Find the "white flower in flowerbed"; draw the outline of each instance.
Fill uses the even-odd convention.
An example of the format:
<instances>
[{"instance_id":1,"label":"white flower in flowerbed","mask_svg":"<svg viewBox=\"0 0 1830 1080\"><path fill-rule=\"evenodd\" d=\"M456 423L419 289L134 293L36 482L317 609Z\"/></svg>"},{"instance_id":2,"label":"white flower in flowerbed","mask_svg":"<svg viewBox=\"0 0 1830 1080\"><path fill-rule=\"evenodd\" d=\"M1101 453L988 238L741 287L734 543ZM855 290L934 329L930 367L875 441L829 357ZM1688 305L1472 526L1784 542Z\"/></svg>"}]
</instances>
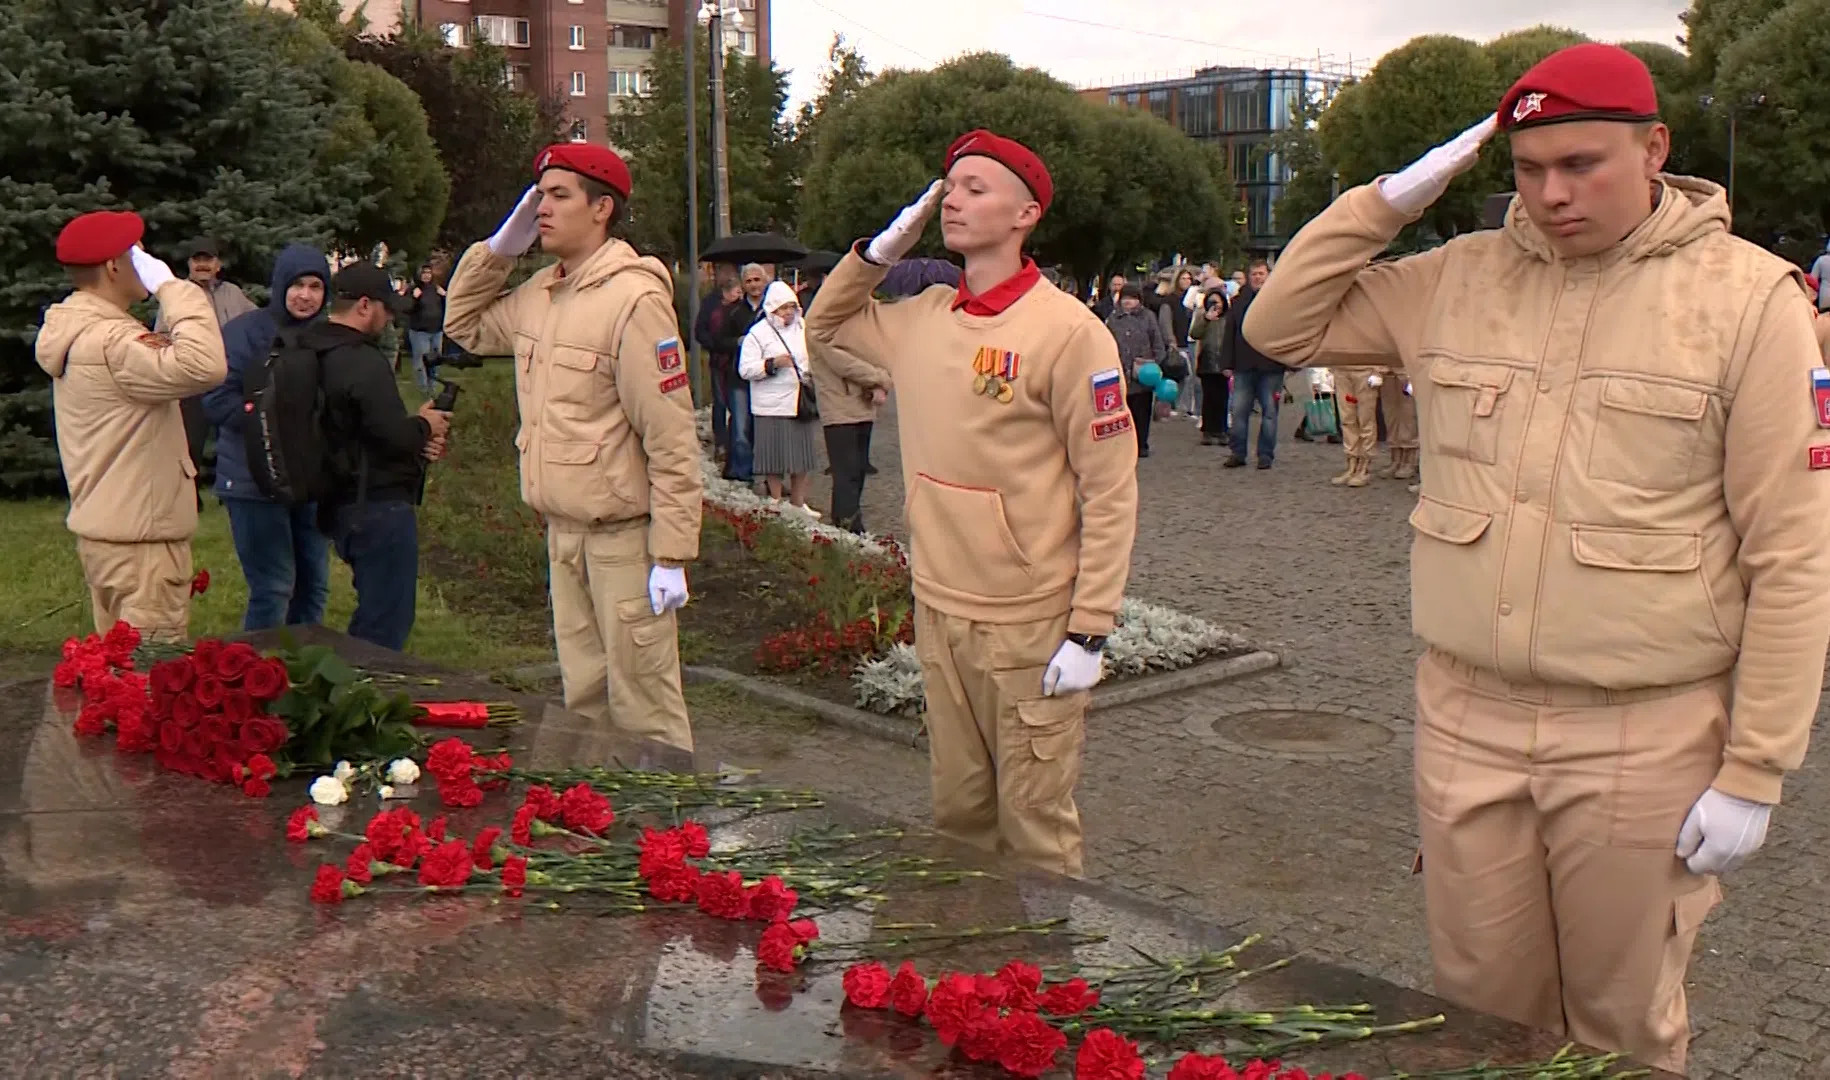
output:
<instances>
[{"instance_id":1,"label":"white flower in flowerbed","mask_svg":"<svg viewBox=\"0 0 1830 1080\"><path fill-rule=\"evenodd\" d=\"M1117 629L1109 636L1104 655L1107 676L1131 676L1182 669L1213 657L1250 649L1249 642L1205 620L1132 598L1124 599ZM851 677L858 708L887 715L918 715L923 709L923 685L919 662L913 648L899 644L882 656L860 665Z\"/></svg>"},{"instance_id":2,"label":"white flower in flowerbed","mask_svg":"<svg viewBox=\"0 0 1830 1080\"><path fill-rule=\"evenodd\" d=\"M705 500L733 513L765 515L774 523L808 536L821 536L839 545L879 558L893 560L898 556L894 540L858 534L831 526L802 513L783 513L779 504L772 504L755 494L748 485L724 479L710 461L701 460Z\"/></svg>"}]
</instances>

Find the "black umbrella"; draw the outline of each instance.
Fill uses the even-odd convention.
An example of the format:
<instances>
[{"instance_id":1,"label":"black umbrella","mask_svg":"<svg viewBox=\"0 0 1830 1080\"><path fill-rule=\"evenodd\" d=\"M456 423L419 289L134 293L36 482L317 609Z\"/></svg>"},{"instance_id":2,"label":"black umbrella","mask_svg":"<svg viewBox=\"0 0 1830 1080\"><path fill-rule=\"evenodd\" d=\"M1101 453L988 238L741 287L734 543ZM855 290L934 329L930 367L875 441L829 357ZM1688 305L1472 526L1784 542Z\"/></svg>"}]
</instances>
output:
<instances>
[{"instance_id":1,"label":"black umbrella","mask_svg":"<svg viewBox=\"0 0 1830 1080\"><path fill-rule=\"evenodd\" d=\"M829 273L836 268L842 257L839 253L822 250L814 250L794 264L797 268L810 273Z\"/></svg>"},{"instance_id":2,"label":"black umbrella","mask_svg":"<svg viewBox=\"0 0 1830 1080\"><path fill-rule=\"evenodd\" d=\"M716 241L700 253L699 257L702 262L732 263L787 263L806 257L809 252L804 246L777 233L740 233Z\"/></svg>"}]
</instances>

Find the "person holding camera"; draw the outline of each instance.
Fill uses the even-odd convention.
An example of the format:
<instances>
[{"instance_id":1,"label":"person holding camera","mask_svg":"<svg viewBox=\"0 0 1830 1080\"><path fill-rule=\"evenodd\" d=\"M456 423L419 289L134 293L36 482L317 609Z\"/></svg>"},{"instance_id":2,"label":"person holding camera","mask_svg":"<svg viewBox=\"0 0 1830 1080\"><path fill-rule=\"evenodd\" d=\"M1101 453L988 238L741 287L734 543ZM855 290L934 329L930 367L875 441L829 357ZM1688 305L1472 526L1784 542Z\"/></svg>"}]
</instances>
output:
<instances>
[{"instance_id":1,"label":"person holding camera","mask_svg":"<svg viewBox=\"0 0 1830 1080\"><path fill-rule=\"evenodd\" d=\"M1195 375L1200 379L1201 441L1202 446L1227 445L1229 438L1229 406L1230 384L1224 349L1226 321L1230 305L1224 282L1215 277L1205 291L1200 308L1195 312L1189 332L1196 343Z\"/></svg>"},{"instance_id":2,"label":"person holding camera","mask_svg":"<svg viewBox=\"0 0 1830 1080\"><path fill-rule=\"evenodd\" d=\"M358 601L347 631L350 636L393 650L403 649L415 621L418 564L417 505L425 463L443 457L450 415L427 403L413 416L402 401L390 362L376 343L382 330L409 303L381 268L361 261L339 270L332 279L328 319L299 333L299 346L319 352L324 400L324 444L333 450L333 492L319 503L319 524L339 555L351 567Z\"/></svg>"}]
</instances>

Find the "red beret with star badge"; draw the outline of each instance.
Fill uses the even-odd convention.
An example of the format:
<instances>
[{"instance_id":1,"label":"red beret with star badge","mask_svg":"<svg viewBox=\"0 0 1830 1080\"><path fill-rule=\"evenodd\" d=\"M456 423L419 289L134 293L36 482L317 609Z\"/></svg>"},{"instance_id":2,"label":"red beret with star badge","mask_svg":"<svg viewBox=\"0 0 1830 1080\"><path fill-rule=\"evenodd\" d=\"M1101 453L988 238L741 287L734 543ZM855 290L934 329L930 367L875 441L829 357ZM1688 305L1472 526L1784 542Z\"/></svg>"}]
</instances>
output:
<instances>
[{"instance_id":1,"label":"red beret with star badge","mask_svg":"<svg viewBox=\"0 0 1830 1080\"><path fill-rule=\"evenodd\" d=\"M1031 191L1045 213L1053 196L1052 178L1040 157L1023 144L984 129L978 129L960 136L947 150L943 164L943 174L949 172L960 158L968 156L984 156L1000 163L1016 174Z\"/></svg>"},{"instance_id":2,"label":"red beret with star badge","mask_svg":"<svg viewBox=\"0 0 1830 1080\"><path fill-rule=\"evenodd\" d=\"M1554 123L1593 120L1641 122L1657 119L1658 101L1655 83L1645 63L1622 47L1599 43L1585 43L1557 51L1526 72L1502 98L1497 112L1503 130L1515 130Z\"/></svg>"},{"instance_id":3,"label":"red beret with star badge","mask_svg":"<svg viewBox=\"0 0 1830 1080\"><path fill-rule=\"evenodd\" d=\"M536 181L548 169L561 168L601 182L612 188L622 200L628 200L632 186L630 170L623 159L609 148L586 143L560 143L549 146L540 152L533 165Z\"/></svg>"},{"instance_id":4,"label":"red beret with star badge","mask_svg":"<svg viewBox=\"0 0 1830 1080\"><path fill-rule=\"evenodd\" d=\"M95 211L80 215L65 225L56 239L56 259L60 264L68 266L93 266L103 264L124 254L144 237L144 224L139 215L130 211Z\"/></svg>"}]
</instances>

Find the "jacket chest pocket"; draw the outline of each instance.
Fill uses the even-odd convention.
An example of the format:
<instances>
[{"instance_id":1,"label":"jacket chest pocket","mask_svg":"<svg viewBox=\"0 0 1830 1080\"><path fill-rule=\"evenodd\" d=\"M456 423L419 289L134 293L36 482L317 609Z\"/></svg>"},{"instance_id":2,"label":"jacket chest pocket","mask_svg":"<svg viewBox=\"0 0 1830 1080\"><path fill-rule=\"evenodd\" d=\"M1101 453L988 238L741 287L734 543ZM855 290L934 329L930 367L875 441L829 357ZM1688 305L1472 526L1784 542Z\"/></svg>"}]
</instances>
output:
<instances>
[{"instance_id":1,"label":"jacket chest pocket","mask_svg":"<svg viewBox=\"0 0 1830 1080\"><path fill-rule=\"evenodd\" d=\"M547 374L546 398L549 402L584 409L595 408L601 404L600 372L607 373L610 361L607 355L590 349L568 346L556 346L551 351Z\"/></svg>"},{"instance_id":2,"label":"jacket chest pocket","mask_svg":"<svg viewBox=\"0 0 1830 1080\"><path fill-rule=\"evenodd\" d=\"M1653 491L1675 491L1687 487L1705 423L1709 395L1700 389L1631 377L1600 376L1586 473L1591 479L1625 484Z\"/></svg>"},{"instance_id":3,"label":"jacket chest pocket","mask_svg":"<svg viewBox=\"0 0 1830 1080\"><path fill-rule=\"evenodd\" d=\"M1429 362L1426 406L1422 428L1432 453L1493 465L1498 461L1504 418L1516 370L1508 365L1439 356Z\"/></svg>"}]
</instances>

